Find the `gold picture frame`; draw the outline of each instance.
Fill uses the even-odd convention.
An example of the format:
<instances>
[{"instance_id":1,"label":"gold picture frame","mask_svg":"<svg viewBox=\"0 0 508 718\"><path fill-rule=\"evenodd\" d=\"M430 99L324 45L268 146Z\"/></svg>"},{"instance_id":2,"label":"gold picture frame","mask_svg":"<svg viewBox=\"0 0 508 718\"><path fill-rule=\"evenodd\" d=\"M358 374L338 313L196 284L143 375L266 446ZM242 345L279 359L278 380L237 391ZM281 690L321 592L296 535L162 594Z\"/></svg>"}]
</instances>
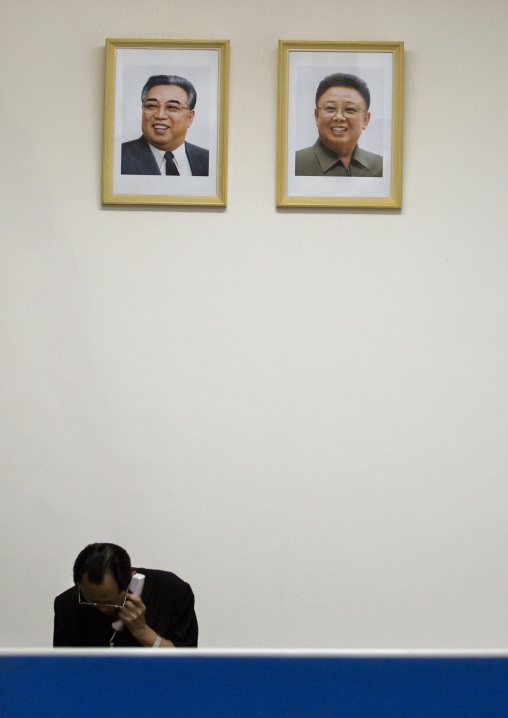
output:
<instances>
[{"instance_id":1,"label":"gold picture frame","mask_svg":"<svg viewBox=\"0 0 508 718\"><path fill-rule=\"evenodd\" d=\"M106 51L102 202L106 205L226 206L227 195L228 82L229 78L229 40L212 41L136 39L106 39ZM182 103L164 102L165 92L145 107L140 94L157 94L157 81L160 77L162 87L185 79ZM182 142L172 155L164 155L164 149L171 150L181 138ZM177 165L175 171L165 169L168 163ZM148 142L145 134L157 144ZM153 90L145 90L152 83ZM198 99L194 107L195 92Z\"/></svg>"},{"instance_id":2,"label":"gold picture frame","mask_svg":"<svg viewBox=\"0 0 508 718\"><path fill-rule=\"evenodd\" d=\"M345 42L279 41L276 200L277 207L309 207L399 209L402 201L403 60L404 56L404 42ZM363 96L355 92L360 100L350 112L361 124L356 137L340 104L332 102L331 107L317 106L316 93L331 83L350 83L346 89L354 88L359 78ZM333 114L333 137L326 133L332 131L330 116L322 115L327 111ZM341 153L348 156L344 164L338 160ZM360 133L362 148L357 143ZM341 137L337 145L337 135L340 131ZM339 146L337 154L331 150Z\"/></svg>"}]
</instances>

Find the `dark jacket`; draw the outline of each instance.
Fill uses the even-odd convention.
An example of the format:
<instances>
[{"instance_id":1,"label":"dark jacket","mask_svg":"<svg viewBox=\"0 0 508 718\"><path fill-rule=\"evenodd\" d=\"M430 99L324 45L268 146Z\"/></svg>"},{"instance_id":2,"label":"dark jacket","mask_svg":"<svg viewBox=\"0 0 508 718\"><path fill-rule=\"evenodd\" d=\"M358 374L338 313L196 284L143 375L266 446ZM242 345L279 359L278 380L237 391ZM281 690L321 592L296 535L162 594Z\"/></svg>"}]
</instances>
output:
<instances>
[{"instance_id":1,"label":"dark jacket","mask_svg":"<svg viewBox=\"0 0 508 718\"><path fill-rule=\"evenodd\" d=\"M151 150L148 142L143 135L139 139L133 140L122 144L122 151L121 174L136 175L160 175L159 167ZM185 150L191 169L193 176L209 176L209 151L205 149L189 143L185 141Z\"/></svg>"}]
</instances>

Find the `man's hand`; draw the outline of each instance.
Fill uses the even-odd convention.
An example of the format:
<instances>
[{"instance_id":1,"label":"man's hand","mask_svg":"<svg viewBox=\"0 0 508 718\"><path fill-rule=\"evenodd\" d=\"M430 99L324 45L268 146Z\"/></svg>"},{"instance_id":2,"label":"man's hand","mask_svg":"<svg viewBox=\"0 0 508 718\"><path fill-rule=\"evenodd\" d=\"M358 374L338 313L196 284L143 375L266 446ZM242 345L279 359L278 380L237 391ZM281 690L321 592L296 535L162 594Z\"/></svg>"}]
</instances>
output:
<instances>
[{"instance_id":1,"label":"man's hand","mask_svg":"<svg viewBox=\"0 0 508 718\"><path fill-rule=\"evenodd\" d=\"M145 631L147 627L145 620L145 616L146 608L141 598L133 594L128 594L124 607L118 612L118 618L122 620L132 635L136 637L142 635Z\"/></svg>"},{"instance_id":2,"label":"man's hand","mask_svg":"<svg viewBox=\"0 0 508 718\"><path fill-rule=\"evenodd\" d=\"M125 625L130 632L142 646L148 647L152 647L157 637L157 633L146 624L145 617L146 608L141 598L133 594L128 594L124 607L119 611L118 618L122 619ZM160 647L174 647L174 645L169 639L161 638Z\"/></svg>"}]
</instances>

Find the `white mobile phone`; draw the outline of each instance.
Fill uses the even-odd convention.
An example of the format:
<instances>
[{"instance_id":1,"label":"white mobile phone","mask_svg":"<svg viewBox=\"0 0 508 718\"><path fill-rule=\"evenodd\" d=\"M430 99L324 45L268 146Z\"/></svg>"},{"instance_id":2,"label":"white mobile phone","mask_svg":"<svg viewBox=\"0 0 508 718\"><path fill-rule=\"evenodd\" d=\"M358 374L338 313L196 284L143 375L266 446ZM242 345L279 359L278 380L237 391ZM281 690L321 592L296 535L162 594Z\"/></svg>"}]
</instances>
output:
<instances>
[{"instance_id":1,"label":"white mobile phone","mask_svg":"<svg viewBox=\"0 0 508 718\"><path fill-rule=\"evenodd\" d=\"M137 596L140 596L143 589L145 578L144 574L135 573L131 580L128 588L128 592ZM122 620L118 619L112 623L112 627L116 632L122 629L124 624Z\"/></svg>"}]
</instances>

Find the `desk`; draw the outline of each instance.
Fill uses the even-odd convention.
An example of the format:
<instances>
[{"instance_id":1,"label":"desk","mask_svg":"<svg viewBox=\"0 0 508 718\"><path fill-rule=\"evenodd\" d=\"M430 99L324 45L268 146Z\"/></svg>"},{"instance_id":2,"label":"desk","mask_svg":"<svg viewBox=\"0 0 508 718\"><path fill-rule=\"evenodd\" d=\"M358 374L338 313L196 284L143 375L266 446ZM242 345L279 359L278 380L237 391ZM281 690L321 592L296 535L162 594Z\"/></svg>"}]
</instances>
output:
<instances>
[{"instance_id":1,"label":"desk","mask_svg":"<svg viewBox=\"0 0 508 718\"><path fill-rule=\"evenodd\" d=\"M336 718L508 718L508 652L488 653L348 651L234 651L118 649L88 650L64 649L45 651L4 649L0 654L0 718L160 718L165 715L181 718Z\"/></svg>"}]
</instances>

